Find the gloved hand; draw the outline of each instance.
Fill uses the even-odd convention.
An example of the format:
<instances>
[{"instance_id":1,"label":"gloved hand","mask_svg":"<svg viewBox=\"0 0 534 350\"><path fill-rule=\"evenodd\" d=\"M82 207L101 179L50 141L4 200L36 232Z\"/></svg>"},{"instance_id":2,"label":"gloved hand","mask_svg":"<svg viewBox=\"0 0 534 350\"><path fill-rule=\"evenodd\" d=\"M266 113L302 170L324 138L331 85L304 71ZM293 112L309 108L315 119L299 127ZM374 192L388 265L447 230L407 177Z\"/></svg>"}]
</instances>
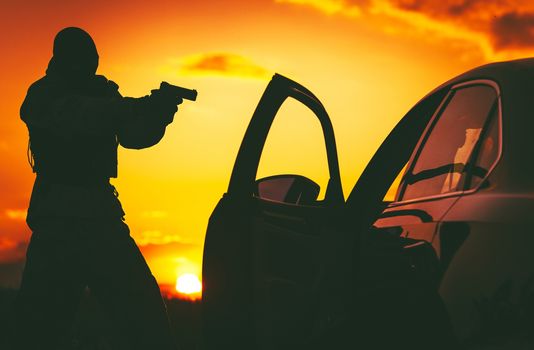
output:
<instances>
[{"instance_id":1,"label":"gloved hand","mask_svg":"<svg viewBox=\"0 0 534 350\"><path fill-rule=\"evenodd\" d=\"M156 90L151 90L151 95L149 96L151 104L154 109L154 114L161 118L161 121L169 125L173 120L174 115L178 109L177 105L181 104L183 102L183 98L168 94L159 89L154 89Z\"/></svg>"}]
</instances>

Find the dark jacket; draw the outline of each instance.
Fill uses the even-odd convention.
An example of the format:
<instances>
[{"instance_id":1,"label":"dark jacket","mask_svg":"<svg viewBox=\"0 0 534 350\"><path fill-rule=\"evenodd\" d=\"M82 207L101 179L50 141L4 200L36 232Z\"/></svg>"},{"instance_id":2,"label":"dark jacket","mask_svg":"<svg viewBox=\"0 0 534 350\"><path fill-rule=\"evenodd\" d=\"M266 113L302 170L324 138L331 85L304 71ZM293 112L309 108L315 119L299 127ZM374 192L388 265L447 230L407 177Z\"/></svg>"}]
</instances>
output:
<instances>
[{"instance_id":1,"label":"dark jacket","mask_svg":"<svg viewBox=\"0 0 534 350\"><path fill-rule=\"evenodd\" d=\"M119 144L127 148L141 149L155 145L163 137L166 125L171 122L177 105L172 102L153 95L140 98L121 97L116 84L102 76L92 75L79 79L73 79L50 72L50 67L46 75L31 86L21 108L21 117L28 127L32 154L34 159L34 170L37 174L28 214L28 218L57 216L84 217L120 216L124 215L113 188L109 183L109 178L117 177L117 148Z\"/></svg>"}]
</instances>

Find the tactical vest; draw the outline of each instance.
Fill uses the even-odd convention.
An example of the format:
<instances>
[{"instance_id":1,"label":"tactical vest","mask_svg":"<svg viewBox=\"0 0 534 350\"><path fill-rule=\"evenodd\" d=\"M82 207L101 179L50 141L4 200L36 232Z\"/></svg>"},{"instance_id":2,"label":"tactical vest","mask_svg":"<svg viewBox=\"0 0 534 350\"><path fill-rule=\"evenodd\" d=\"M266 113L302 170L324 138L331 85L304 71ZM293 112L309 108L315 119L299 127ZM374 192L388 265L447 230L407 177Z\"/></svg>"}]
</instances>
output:
<instances>
[{"instance_id":1,"label":"tactical vest","mask_svg":"<svg viewBox=\"0 0 534 350\"><path fill-rule=\"evenodd\" d=\"M31 156L33 157L33 170L42 178L54 183L65 184L92 184L107 181L111 177L117 177L117 149L118 145L117 136L112 131L105 133L61 132L61 128L47 127L47 125L39 126L29 123L28 127L29 131ZM46 109L47 113L62 113L61 106L54 106L53 101L66 95L73 93L89 97L107 97L120 96L117 91L118 86L102 76L96 76L85 84L74 87L52 78L46 77L37 82L31 98L26 103L30 104L27 109L31 112L35 108L37 113L46 113L40 109L41 100L45 100L45 104L51 106ZM30 112L25 118L30 119L33 117ZM81 104L79 108L85 108Z\"/></svg>"},{"instance_id":2,"label":"tactical vest","mask_svg":"<svg viewBox=\"0 0 534 350\"><path fill-rule=\"evenodd\" d=\"M58 135L46 130L35 128L30 128L30 145L34 160L33 170L41 177L55 183L72 184L91 184L106 181L111 177L117 177L117 151L118 143L115 135Z\"/></svg>"}]
</instances>

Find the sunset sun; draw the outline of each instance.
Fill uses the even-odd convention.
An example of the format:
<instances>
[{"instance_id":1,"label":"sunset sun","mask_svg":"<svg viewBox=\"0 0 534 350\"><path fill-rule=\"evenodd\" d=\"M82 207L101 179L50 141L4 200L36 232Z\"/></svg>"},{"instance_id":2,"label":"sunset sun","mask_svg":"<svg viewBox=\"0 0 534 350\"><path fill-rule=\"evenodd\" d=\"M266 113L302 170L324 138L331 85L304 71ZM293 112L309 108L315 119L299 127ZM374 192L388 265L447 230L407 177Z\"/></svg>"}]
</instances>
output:
<instances>
[{"instance_id":1,"label":"sunset sun","mask_svg":"<svg viewBox=\"0 0 534 350\"><path fill-rule=\"evenodd\" d=\"M176 291L181 294L187 295L192 298L195 299L200 297L202 290L202 285L200 279L194 274L186 273L181 275L177 278L176 287Z\"/></svg>"}]
</instances>

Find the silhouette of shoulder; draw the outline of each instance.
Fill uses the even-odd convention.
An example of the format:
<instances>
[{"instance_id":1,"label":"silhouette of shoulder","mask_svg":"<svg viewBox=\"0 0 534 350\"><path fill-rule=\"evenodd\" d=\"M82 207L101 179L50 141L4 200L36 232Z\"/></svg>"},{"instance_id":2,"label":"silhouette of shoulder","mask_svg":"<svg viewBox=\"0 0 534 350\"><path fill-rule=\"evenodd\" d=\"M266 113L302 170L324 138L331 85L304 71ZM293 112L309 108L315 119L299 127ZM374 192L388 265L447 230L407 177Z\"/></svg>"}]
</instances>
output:
<instances>
[{"instance_id":1,"label":"silhouette of shoulder","mask_svg":"<svg viewBox=\"0 0 534 350\"><path fill-rule=\"evenodd\" d=\"M54 130L64 133L86 133L93 134L106 133L114 129L121 116L131 114L131 107L118 91L118 85L103 76L96 76L82 83L70 83L54 77L45 76L32 84L21 107L20 114L22 119L28 126Z\"/></svg>"},{"instance_id":2,"label":"silhouette of shoulder","mask_svg":"<svg viewBox=\"0 0 534 350\"><path fill-rule=\"evenodd\" d=\"M118 91L119 85L101 75L97 75L82 83L76 82L70 83L52 76L47 75L33 83L29 89L20 111L21 118L27 125L30 130L49 133L53 135L102 135L116 134L120 144L126 148L140 149L153 146L163 137L168 118L165 114L173 114L176 109L168 111L162 111L158 103L149 96L139 98L123 97Z\"/></svg>"}]
</instances>

